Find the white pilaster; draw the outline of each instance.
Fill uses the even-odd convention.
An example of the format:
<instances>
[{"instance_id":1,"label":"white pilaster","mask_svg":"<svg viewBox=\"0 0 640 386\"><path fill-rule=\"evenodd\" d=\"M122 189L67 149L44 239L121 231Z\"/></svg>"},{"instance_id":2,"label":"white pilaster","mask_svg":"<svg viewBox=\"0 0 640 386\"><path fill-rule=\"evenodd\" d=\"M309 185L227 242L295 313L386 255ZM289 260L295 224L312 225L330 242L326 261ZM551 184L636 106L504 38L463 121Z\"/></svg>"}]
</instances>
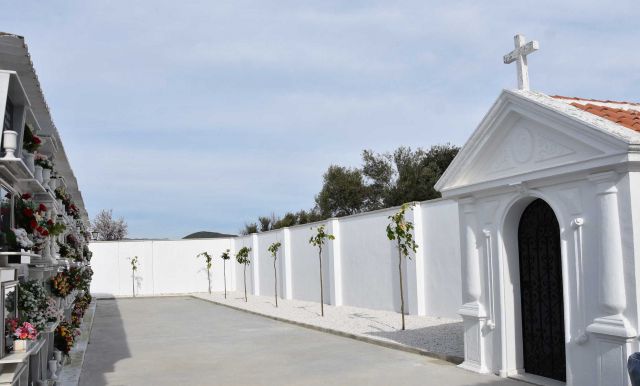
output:
<instances>
[{"instance_id":1,"label":"white pilaster","mask_svg":"<svg viewBox=\"0 0 640 386\"><path fill-rule=\"evenodd\" d=\"M259 258L260 260L259 244L258 233L254 233L252 236L252 259L251 264L253 267L253 294L259 297L260 293L260 279Z\"/></svg>"},{"instance_id":2,"label":"white pilaster","mask_svg":"<svg viewBox=\"0 0 640 386\"><path fill-rule=\"evenodd\" d=\"M587 331L594 334L597 342L598 358L597 368L598 372L598 381L600 386L617 386L628 385L628 378L626 374L626 364L628 356L633 352L633 345L637 332L629 322L624 315L627 305L624 277L624 262L617 192L618 175L614 171L595 174L590 176L590 180L596 184L600 216L600 227L597 231L600 236L600 253L597 259L599 266L600 281L599 295L603 316L598 317L587 327Z\"/></svg>"},{"instance_id":3,"label":"white pilaster","mask_svg":"<svg viewBox=\"0 0 640 386\"><path fill-rule=\"evenodd\" d=\"M231 258L227 262L227 273L230 274L230 287L234 291L238 291L239 289L237 286L237 262L235 256L237 250L236 245L238 238L232 238L229 245L230 253Z\"/></svg>"},{"instance_id":4,"label":"white pilaster","mask_svg":"<svg viewBox=\"0 0 640 386\"><path fill-rule=\"evenodd\" d=\"M291 249L291 239L290 230L287 226L283 230L283 248L284 268L285 290L285 297L289 300L293 299L292 274Z\"/></svg>"},{"instance_id":5,"label":"white pilaster","mask_svg":"<svg viewBox=\"0 0 640 386\"><path fill-rule=\"evenodd\" d=\"M334 235L335 237L334 241L329 241L327 248L330 252L330 256L329 265L331 274L330 287L330 300L332 305L339 306L343 305L342 267L340 241L341 240L339 219L333 218L327 222L327 233Z\"/></svg>"},{"instance_id":6,"label":"white pilaster","mask_svg":"<svg viewBox=\"0 0 640 386\"><path fill-rule=\"evenodd\" d=\"M409 314L425 315L426 311L425 272L424 262L425 260L425 248L423 234L422 209L419 203L415 202L411 211L406 214L407 220L413 223L414 227L413 236L415 241L418 246L416 252L411 254L412 260L406 259L407 301Z\"/></svg>"},{"instance_id":7,"label":"white pilaster","mask_svg":"<svg viewBox=\"0 0 640 386\"><path fill-rule=\"evenodd\" d=\"M464 241L463 252L463 299L464 303L459 311L464 321L464 351L465 358L460 367L476 372L487 373L485 348L486 344L483 332L487 319L485 308L480 301L482 292L481 287L480 259L477 232L477 225L475 201L472 197L460 201L462 212L463 237Z\"/></svg>"}]
</instances>

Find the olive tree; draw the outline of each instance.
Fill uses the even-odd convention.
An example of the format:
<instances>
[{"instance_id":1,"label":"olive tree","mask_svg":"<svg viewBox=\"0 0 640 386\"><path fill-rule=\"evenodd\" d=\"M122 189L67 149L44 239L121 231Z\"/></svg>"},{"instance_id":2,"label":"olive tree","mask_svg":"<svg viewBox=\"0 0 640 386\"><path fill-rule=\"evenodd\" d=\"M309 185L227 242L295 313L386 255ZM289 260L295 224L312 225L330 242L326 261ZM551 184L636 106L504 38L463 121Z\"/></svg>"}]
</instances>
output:
<instances>
[{"instance_id":1,"label":"olive tree","mask_svg":"<svg viewBox=\"0 0 640 386\"><path fill-rule=\"evenodd\" d=\"M277 308L278 306L278 302L277 281L277 271L276 264L278 251L281 246L281 242L274 242L276 243L272 243L268 248L268 252L269 251L273 258L274 276L274 286L275 304Z\"/></svg>"},{"instance_id":2,"label":"olive tree","mask_svg":"<svg viewBox=\"0 0 640 386\"><path fill-rule=\"evenodd\" d=\"M220 255L221 259L223 259L223 270L224 290L224 297L226 300L227 296L226 277L226 261L230 259L230 250L228 249Z\"/></svg>"},{"instance_id":3,"label":"olive tree","mask_svg":"<svg viewBox=\"0 0 640 386\"><path fill-rule=\"evenodd\" d=\"M335 236L331 234L325 233L325 226L321 225L316 228L316 234L309 239L309 243L314 246L318 248L319 254L318 253L319 258L320 296L321 316L324 316L323 303L324 305L323 296L323 282L322 259L322 250L323 246L327 240L334 240Z\"/></svg>"},{"instance_id":4,"label":"olive tree","mask_svg":"<svg viewBox=\"0 0 640 386\"><path fill-rule=\"evenodd\" d=\"M409 252L412 251L415 253L418 246L414 241L412 231L414 227L413 223L405 220L405 213L411 206L411 204L406 203L401 206L398 212L393 215L388 217L391 220L386 229L388 239L396 242L398 250L398 265L400 292L402 323L402 330L405 330L405 320L404 303L403 286L402 263L403 256L411 259Z\"/></svg>"},{"instance_id":5,"label":"olive tree","mask_svg":"<svg viewBox=\"0 0 640 386\"><path fill-rule=\"evenodd\" d=\"M246 303L248 300L247 296L246 281L246 272L247 264L248 266L251 262L249 258L249 254L252 248L248 248L247 246L243 247L238 251L236 255L236 259L238 263L243 265L244 288L245 300Z\"/></svg>"},{"instance_id":6,"label":"olive tree","mask_svg":"<svg viewBox=\"0 0 640 386\"><path fill-rule=\"evenodd\" d=\"M212 257L209 253L205 251L197 255L197 257L203 256L205 258L207 275L208 283L208 293L211 294L211 275L212 261Z\"/></svg>"}]
</instances>

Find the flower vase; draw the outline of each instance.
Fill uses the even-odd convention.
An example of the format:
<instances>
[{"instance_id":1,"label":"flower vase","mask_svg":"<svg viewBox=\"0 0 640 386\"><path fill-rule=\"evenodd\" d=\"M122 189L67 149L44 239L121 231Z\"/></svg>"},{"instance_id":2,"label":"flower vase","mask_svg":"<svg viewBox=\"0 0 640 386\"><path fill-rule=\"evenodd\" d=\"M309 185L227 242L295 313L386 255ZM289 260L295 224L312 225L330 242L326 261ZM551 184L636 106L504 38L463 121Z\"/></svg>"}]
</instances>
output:
<instances>
[{"instance_id":1,"label":"flower vase","mask_svg":"<svg viewBox=\"0 0 640 386\"><path fill-rule=\"evenodd\" d=\"M54 357L56 361L60 364L62 364L62 352L58 350L55 350L54 353Z\"/></svg>"},{"instance_id":2,"label":"flower vase","mask_svg":"<svg viewBox=\"0 0 640 386\"><path fill-rule=\"evenodd\" d=\"M64 210L64 204L62 200L63 199L57 199L56 202L57 200L58 207L62 210Z\"/></svg>"},{"instance_id":3,"label":"flower vase","mask_svg":"<svg viewBox=\"0 0 640 386\"><path fill-rule=\"evenodd\" d=\"M53 380L57 380L57 374L58 362L54 359L48 361L49 379Z\"/></svg>"},{"instance_id":4,"label":"flower vase","mask_svg":"<svg viewBox=\"0 0 640 386\"><path fill-rule=\"evenodd\" d=\"M17 132L10 130L3 130L3 142L5 153L3 159L12 160L16 160L15 153L17 146Z\"/></svg>"},{"instance_id":5,"label":"flower vase","mask_svg":"<svg viewBox=\"0 0 640 386\"><path fill-rule=\"evenodd\" d=\"M14 352L24 352L28 351L30 344L31 340L19 339L15 339L13 343Z\"/></svg>"},{"instance_id":6,"label":"flower vase","mask_svg":"<svg viewBox=\"0 0 640 386\"><path fill-rule=\"evenodd\" d=\"M51 175L51 169L45 168L43 168L43 184L46 188L49 184L49 183Z\"/></svg>"},{"instance_id":7,"label":"flower vase","mask_svg":"<svg viewBox=\"0 0 640 386\"><path fill-rule=\"evenodd\" d=\"M35 178L38 182L43 183L43 168L39 165L35 165L34 170L34 176Z\"/></svg>"},{"instance_id":8,"label":"flower vase","mask_svg":"<svg viewBox=\"0 0 640 386\"><path fill-rule=\"evenodd\" d=\"M50 249L50 241L48 237L43 244L42 247L41 256L45 261L52 262L52 257Z\"/></svg>"},{"instance_id":9,"label":"flower vase","mask_svg":"<svg viewBox=\"0 0 640 386\"><path fill-rule=\"evenodd\" d=\"M58 179L56 178L50 178L49 185L51 191L55 192L56 189L58 185Z\"/></svg>"},{"instance_id":10,"label":"flower vase","mask_svg":"<svg viewBox=\"0 0 640 386\"><path fill-rule=\"evenodd\" d=\"M53 242L50 241L49 243L50 247L50 255L52 259L58 258L57 257L57 246L55 241Z\"/></svg>"},{"instance_id":11,"label":"flower vase","mask_svg":"<svg viewBox=\"0 0 640 386\"><path fill-rule=\"evenodd\" d=\"M23 150L22 154L22 158L29 171L33 174L35 174L35 155L32 153Z\"/></svg>"}]
</instances>

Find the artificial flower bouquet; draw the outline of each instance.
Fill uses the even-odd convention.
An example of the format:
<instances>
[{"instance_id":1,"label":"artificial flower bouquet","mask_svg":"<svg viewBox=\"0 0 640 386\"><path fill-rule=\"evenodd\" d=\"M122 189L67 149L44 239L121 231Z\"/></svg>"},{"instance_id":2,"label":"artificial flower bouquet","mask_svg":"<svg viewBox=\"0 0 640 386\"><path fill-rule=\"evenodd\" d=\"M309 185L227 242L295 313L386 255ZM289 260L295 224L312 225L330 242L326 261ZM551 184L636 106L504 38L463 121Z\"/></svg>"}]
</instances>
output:
<instances>
[{"instance_id":1,"label":"artificial flower bouquet","mask_svg":"<svg viewBox=\"0 0 640 386\"><path fill-rule=\"evenodd\" d=\"M46 307L44 310L44 317L48 323L56 323L62 321L64 317L64 313L62 309L58 305L57 301L52 297L47 297L46 302Z\"/></svg>"},{"instance_id":2,"label":"artificial flower bouquet","mask_svg":"<svg viewBox=\"0 0 640 386\"><path fill-rule=\"evenodd\" d=\"M33 131L29 125L25 125L25 128L23 142L23 149L30 153L35 153L40 147L42 143L42 139L33 133Z\"/></svg>"},{"instance_id":3,"label":"artificial flower bouquet","mask_svg":"<svg viewBox=\"0 0 640 386\"><path fill-rule=\"evenodd\" d=\"M32 235L33 241L37 243L36 239L43 239L50 236L48 220L46 217L46 213L48 209L43 203L37 204L32 200L32 196L28 192L16 198L15 220L17 228L21 228L25 230L27 234Z\"/></svg>"},{"instance_id":4,"label":"artificial flower bouquet","mask_svg":"<svg viewBox=\"0 0 640 386\"><path fill-rule=\"evenodd\" d=\"M51 291L54 295L59 297L64 298L70 294L73 289L69 279L68 271L67 270L58 273L50 279Z\"/></svg>"},{"instance_id":5,"label":"artificial flower bouquet","mask_svg":"<svg viewBox=\"0 0 640 386\"><path fill-rule=\"evenodd\" d=\"M52 170L54 166L52 161L48 159L47 155L42 154L38 153L35 156L35 164L42 167L43 169L47 169Z\"/></svg>"},{"instance_id":6,"label":"artificial flower bouquet","mask_svg":"<svg viewBox=\"0 0 640 386\"><path fill-rule=\"evenodd\" d=\"M85 313L88 308L92 298L88 292L81 296L77 296L71 316L71 325L75 327L80 327L83 318Z\"/></svg>"},{"instance_id":7,"label":"artificial flower bouquet","mask_svg":"<svg viewBox=\"0 0 640 386\"><path fill-rule=\"evenodd\" d=\"M39 336L39 331L28 321L20 322L16 319L8 319L5 326L5 333L7 337L7 347L8 351L20 352L24 352L28 350L31 342L36 341Z\"/></svg>"},{"instance_id":8,"label":"artificial flower bouquet","mask_svg":"<svg viewBox=\"0 0 640 386\"><path fill-rule=\"evenodd\" d=\"M12 228L10 231L10 238L13 242L9 243L15 248L12 249L23 249L27 250L33 248L35 244L29 237L29 235L24 228Z\"/></svg>"},{"instance_id":9,"label":"artificial flower bouquet","mask_svg":"<svg viewBox=\"0 0 640 386\"><path fill-rule=\"evenodd\" d=\"M74 345L76 337L80 335L80 329L71 326L67 322L63 321L57 326L54 336L54 344L55 348L59 350L67 356Z\"/></svg>"},{"instance_id":10,"label":"artificial flower bouquet","mask_svg":"<svg viewBox=\"0 0 640 386\"><path fill-rule=\"evenodd\" d=\"M93 273L92 269L88 266L81 267L73 267L69 269L69 281L71 286L75 289L82 290L88 293L91 280Z\"/></svg>"},{"instance_id":11,"label":"artificial flower bouquet","mask_svg":"<svg viewBox=\"0 0 640 386\"><path fill-rule=\"evenodd\" d=\"M28 321L41 332L45 328L47 321L45 316L45 312L47 305L47 296L45 288L39 280L32 280L19 284L18 297L18 311L21 319Z\"/></svg>"}]
</instances>

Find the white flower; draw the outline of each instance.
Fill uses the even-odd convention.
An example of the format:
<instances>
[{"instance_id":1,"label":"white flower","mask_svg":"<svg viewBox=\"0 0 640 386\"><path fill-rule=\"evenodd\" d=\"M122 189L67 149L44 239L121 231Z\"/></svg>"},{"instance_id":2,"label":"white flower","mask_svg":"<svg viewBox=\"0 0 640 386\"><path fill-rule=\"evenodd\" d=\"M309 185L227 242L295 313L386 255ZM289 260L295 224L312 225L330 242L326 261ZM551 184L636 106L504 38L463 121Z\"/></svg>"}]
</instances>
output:
<instances>
[{"instance_id":1,"label":"white flower","mask_svg":"<svg viewBox=\"0 0 640 386\"><path fill-rule=\"evenodd\" d=\"M34 245L33 241L31 241L25 229L21 228L16 228L18 229L12 229L12 230L15 235L17 243L23 248L28 249L33 247Z\"/></svg>"}]
</instances>

